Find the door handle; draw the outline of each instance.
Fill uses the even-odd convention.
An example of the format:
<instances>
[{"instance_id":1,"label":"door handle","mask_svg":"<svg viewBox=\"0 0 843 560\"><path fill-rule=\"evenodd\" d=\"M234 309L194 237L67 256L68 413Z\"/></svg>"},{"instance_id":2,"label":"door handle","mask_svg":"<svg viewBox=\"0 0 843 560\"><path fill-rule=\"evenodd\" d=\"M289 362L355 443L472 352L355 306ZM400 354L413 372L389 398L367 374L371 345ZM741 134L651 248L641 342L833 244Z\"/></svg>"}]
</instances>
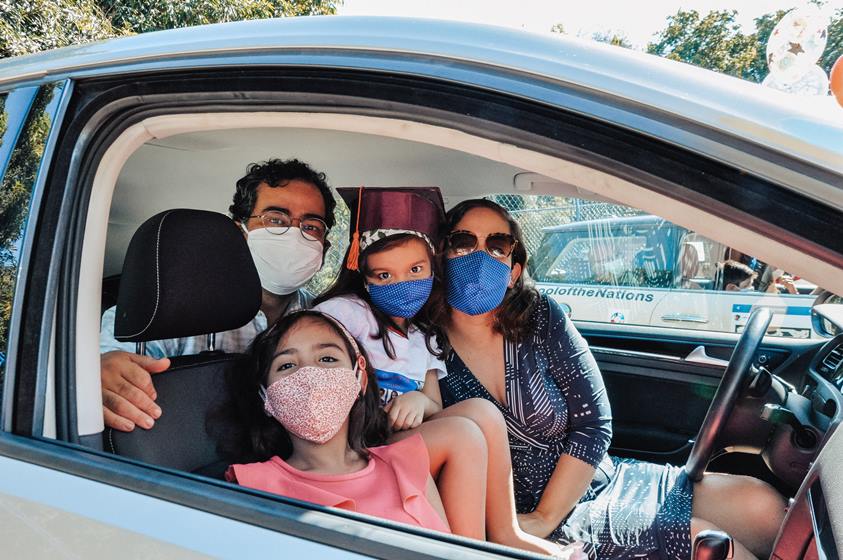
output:
<instances>
[{"instance_id":1,"label":"door handle","mask_svg":"<svg viewBox=\"0 0 843 560\"><path fill-rule=\"evenodd\" d=\"M707 323L708 321L707 317L699 315L690 314L686 313L669 313L661 316L661 319L665 321L690 322L701 323Z\"/></svg>"},{"instance_id":2,"label":"door handle","mask_svg":"<svg viewBox=\"0 0 843 560\"><path fill-rule=\"evenodd\" d=\"M729 364L730 361L708 356L704 346L700 345L690 352L684 359L684 361L725 367Z\"/></svg>"}]
</instances>

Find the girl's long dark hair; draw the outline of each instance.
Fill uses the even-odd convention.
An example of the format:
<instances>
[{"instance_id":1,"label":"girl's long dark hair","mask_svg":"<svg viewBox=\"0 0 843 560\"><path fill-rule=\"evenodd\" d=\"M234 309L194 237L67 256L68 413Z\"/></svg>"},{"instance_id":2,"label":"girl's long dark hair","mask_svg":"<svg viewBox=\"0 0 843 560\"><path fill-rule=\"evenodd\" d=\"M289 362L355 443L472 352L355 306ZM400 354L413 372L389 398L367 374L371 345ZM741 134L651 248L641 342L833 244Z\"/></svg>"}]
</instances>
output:
<instances>
[{"instance_id":1,"label":"girl's long dark hair","mask_svg":"<svg viewBox=\"0 0 843 560\"><path fill-rule=\"evenodd\" d=\"M292 453L292 443L287 431L276 419L265 414L263 402L259 395L259 387L265 386L272 360L279 342L286 333L304 319L309 318L323 323L344 340L346 350L353 362L355 354L353 348L337 325L317 311L300 311L282 317L271 327L259 335L250 346L242 367L231 375L228 380L230 400L221 412L228 425L235 427L220 437L220 453L228 459L237 462L252 462L265 461L276 455L286 460ZM366 374L368 379L366 391L353 405L349 413L348 445L363 457L367 457L367 448L385 444L390 434L387 417L380 405L379 390L375 376L367 358ZM360 346L360 352L365 356L364 350Z\"/></svg>"},{"instance_id":2,"label":"girl's long dark hair","mask_svg":"<svg viewBox=\"0 0 843 560\"><path fill-rule=\"evenodd\" d=\"M353 295L364 301L369 307L378 324L378 331L371 338L375 340L381 340L386 353L390 358L395 359L394 348L387 336L388 330L392 328L400 332L401 328L387 315L374 305L365 286L365 277L371 273L368 263L368 257L375 254L404 244L413 239L421 241L427 249L430 260L434 282L430 297L417 315L409 320L410 324L420 329L425 335L426 346L429 352L438 357L442 356L441 350L433 346L434 331L431 318L432 310L445 304L444 290L442 286L441 265L426 242L421 237L407 233L394 235L377 241L360 253L358 262L359 270L351 270L343 266L336 280L325 292L315 299L314 305L341 296ZM341 262L346 263L349 251Z\"/></svg>"},{"instance_id":3,"label":"girl's long dark hair","mask_svg":"<svg viewBox=\"0 0 843 560\"><path fill-rule=\"evenodd\" d=\"M519 340L530 335L535 327L530 323L531 316L539 300L540 295L527 271L528 256L521 228L508 211L496 203L486 199L470 199L459 203L447 212L439 238L445 240L449 234L468 212L476 208L485 208L495 212L508 223L510 232L517 242L511 256L513 265L520 264L522 269L519 278L512 287L507 289L503 300L495 312L493 328L508 340ZM445 302L433 309L430 317L432 325L448 325L450 321L450 307ZM449 349L446 338L440 334L439 339L444 353ZM443 242L442 251L442 261L447 260L446 249Z\"/></svg>"}]
</instances>

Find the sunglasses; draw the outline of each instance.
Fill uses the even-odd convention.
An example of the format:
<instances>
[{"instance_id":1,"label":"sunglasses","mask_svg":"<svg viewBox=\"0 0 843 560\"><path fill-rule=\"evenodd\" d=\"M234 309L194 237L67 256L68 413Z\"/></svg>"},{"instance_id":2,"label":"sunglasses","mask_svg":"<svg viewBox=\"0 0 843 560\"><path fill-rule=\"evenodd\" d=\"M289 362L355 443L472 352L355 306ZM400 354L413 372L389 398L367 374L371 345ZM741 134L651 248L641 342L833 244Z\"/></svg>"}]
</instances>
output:
<instances>
[{"instance_id":1,"label":"sunglasses","mask_svg":"<svg viewBox=\"0 0 843 560\"><path fill-rule=\"evenodd\" d=\"M467 255L477 250L479 242L477 235L469 231L459 230L450 233L446 239L446 247L449 255L454 257ZM491 233L485 239L484 248L487 253L497 259L509 257L514 249L518 242L511 234L505 233Z\"/></svg>"}]
</instances>

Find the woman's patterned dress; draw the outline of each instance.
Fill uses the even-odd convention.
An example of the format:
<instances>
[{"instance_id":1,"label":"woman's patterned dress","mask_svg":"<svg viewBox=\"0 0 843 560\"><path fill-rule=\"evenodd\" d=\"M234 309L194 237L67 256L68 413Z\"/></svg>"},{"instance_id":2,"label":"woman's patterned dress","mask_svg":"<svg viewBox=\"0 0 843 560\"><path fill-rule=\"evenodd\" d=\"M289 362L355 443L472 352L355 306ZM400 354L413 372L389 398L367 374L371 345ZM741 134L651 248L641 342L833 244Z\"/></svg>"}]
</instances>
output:
<instances>
[{"instance_id":1,"label":"woman's patterned dress","mask_svg":"<svg viewBox=\"0 0 843 560\"><path fill-rule=\"evenodd\" d=\"M621 559L639 557L686 560L691 557L690 526L693 486L681 468L611 457L607 453L611 438L611 412L603 381L596 362L585 341L556 303L543 296L533 315L534 337L520 342L505 342L506 404L497 402L454 352L447 357L448 375L439 381L445 406L470 398L484 398L496 404L506 420L512 457L516 505L519 513L527 513L535 509L561 455L570 455L597 468L591 486L570 514L548 538L560 542L583 541L589 556L601 559Z\"/></svg>"}]
</instances>

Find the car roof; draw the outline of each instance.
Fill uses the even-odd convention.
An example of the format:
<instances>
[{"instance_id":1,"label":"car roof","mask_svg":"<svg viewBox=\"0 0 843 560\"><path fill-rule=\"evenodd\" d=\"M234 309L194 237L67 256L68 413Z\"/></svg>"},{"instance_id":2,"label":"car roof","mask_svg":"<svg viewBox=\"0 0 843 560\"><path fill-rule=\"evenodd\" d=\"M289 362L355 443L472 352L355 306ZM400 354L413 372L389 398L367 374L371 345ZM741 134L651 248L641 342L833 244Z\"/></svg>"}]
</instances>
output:
<instances>
[{"instance_id":1,"label":"car roof","mask_svg":"<svg viewBox=\"0 0 843 560\"><path fill-rule=\"evenodd\" d=\"M589 230L595 228L621 226L621 225L628 226L662 225L673 228L684 229L680 226L671 223L657 216L649 215L641 215L637 216L623 216L572 222L560 225L542 228L545 233L560 233L584 230Z\"/></svg>"},{"instance_id":2,"label":"car roof","mask_svg":"<svg viewBox=\"0 0 843 560\"><path fill-rule=\"evenodd\" d=\"M93 76L109 73L218 64L222 58L236 56L241 66L245 55L255 64L264 55L352 52L429 61L424 72L431 72L430 57L521 73L571 86L600 98L608 96L629 105L704 127L741 140L747 140L839 175L843 174L843 109L832 107L833 101L789 95L753 83L644 53L557 34L536 34L513 29L469 23L422 19L382 17L321 16L226 23L143 34L8 59L0 63L0 88L11 83L24 83L71 76ZM298 64L320 64L303 56L294 61ZM612 122L612 113L603 113L599 117ZM840 194L834 186L833 200L825 199L834 203ZM659 131L649 127L647 133L657 135Z\"/></svg>"}]
</instances>

